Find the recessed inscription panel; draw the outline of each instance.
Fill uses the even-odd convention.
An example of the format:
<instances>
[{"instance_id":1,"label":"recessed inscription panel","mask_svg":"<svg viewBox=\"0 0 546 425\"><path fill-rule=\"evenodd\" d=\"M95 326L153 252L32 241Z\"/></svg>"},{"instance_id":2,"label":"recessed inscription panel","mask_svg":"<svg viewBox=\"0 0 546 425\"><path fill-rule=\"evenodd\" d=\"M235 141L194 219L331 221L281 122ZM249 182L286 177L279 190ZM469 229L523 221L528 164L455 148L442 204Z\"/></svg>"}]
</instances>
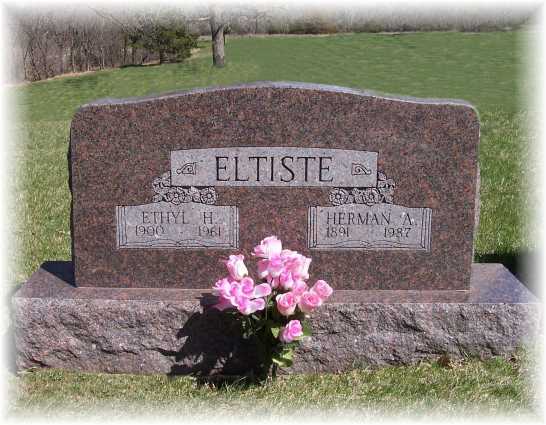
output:
<instances>
[{"instance_id":1,"label":"recessed inscription panel","mask_svg":"<svg viewBox=\"0 0 546 425\"><path fill-rule=\"evenodd\" d=\"M377 177L377 153L364 151L320 148L256 147L234 147L226 148L177 150L171 152L171 177L174 186L273 186L277 187L296 186L315 187L319 186L332 187L372 187L376 185Z\"/></svg>"},{"instance_id":2,"label":"recessed inscription panel","mask_svg":"<svg viewBox=\"0 0 546 425\"><path fill-rule=\"evenodd\" d=\"M223 206L196 204L196 203L173 205L167 202L158 202L149 204L132 206L116 206L117 228L117 248L206 248L227 249L238 248L238 209L234 206Z\"/></svg>"},{"instance_id":3,"label":"recessed inscription panel","mask_svg":"<svg viewBox=\"0 0 546 425\"><path fill-rule=\"evenodd\" d=\"M371 206L355 204L329 207L310 207L308 213L308 247L312 249L325 249L329 250L338 249L387 250L417 250L430 251L431 230L431 218L432 212L430 208L409 208L397 205L387 204L378 204Z\"/></svg>"}]
</instances>

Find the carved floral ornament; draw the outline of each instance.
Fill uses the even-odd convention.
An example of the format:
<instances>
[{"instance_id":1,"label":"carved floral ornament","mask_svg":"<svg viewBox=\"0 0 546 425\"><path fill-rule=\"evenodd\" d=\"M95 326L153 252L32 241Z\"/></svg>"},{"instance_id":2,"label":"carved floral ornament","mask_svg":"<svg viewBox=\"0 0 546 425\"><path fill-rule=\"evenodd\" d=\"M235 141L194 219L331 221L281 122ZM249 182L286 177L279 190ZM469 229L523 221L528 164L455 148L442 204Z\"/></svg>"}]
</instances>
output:
<instances>
[{"instance_id":1,"label":"carved floral ornament","mask_svg":"<svg viewBox=\"0 0 546 425\"><path fill-rule=\"evenodd\" d=\"M164 201L177 205L191 202L212 205L216 203L217 198L217 194L214 187L207 187L203 188L189 187L171 186L171 175L169 171L154 180L152 184L154 192L156 193L153 197L152 202L159 202Z\"/></svg>"},{"instance_id":2,"label":"carved floral ornament","mask_svg":"<svg viewBox=\"0 0 546 425\"><path fill-rule=\"evenodd\" d=\"M393 204L395 183L392 179L386 177L384 173L378 171L377 180L377 186L369 188L333 188L329 194L329 199L332 205L336 206L347 204L363 204L371 206L375 204L386 203ZM191 187L171 186L171 173L167 171L153 181L152 186L155 193L152 200L154 202L159 202L163 201L178 205L191 202L213 205L217 202L217 194L214 187L197 188L192 186Z\"/></svg>"},{"instance_id":3,"label":"carved floral ornament","mask_svg":"<svg viewBox=\"0 0 546 425\"><path fill-rule=\"evenodd\" d=\"M375 204L386 203L393 204L394 196L395 183L393 179L387 178L385 174L381 172L378 172L377 179L377 186L369 188L334 188L330 191L329 198L330 202L335 206L346 204L365 204L370 206Z\"/></svg>"}]
</instances>

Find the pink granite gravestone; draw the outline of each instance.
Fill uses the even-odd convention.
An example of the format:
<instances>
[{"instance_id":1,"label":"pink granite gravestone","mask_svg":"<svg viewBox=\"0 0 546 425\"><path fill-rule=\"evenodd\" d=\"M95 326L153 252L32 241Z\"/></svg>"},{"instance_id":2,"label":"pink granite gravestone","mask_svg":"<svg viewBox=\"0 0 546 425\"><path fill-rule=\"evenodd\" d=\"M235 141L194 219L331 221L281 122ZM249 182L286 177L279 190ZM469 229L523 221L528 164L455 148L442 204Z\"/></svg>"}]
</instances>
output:
<instances>
[{"instance_id":1,"label":"pink granite gravestone","mask_svg":"<svg viewBox=\"0 0 546 425\"><path fill-rule=\"evenodd\" d=\"M45 262L12 297L17 367L52 367L87 371L145 373L246 374L257 349L240 337L240 326L215 309L209 289L226 272L220 259L234 253L249 255L253 246L266 236L277 235L287 247L311 257L310 278L327 280L335 290L333 296L310 319L314 337L303 340L291 372L342 371L361 365L409 364L446 355L454 358L510 354L539 334L540 306L535 297L500 264L472 264L477 199L479 123L475 109L461 101L390 98L346 88L296 83L258 83L232 87L203 89L146 98L98 101L80 107L72 122L70 142L70 182L72 194L72 261Z\"/></svg>"},{"instance_id":2,"label":"pink granite gravestone","mask_svg":"<svg viewBox=\"0 0 546 425\"><path fill-rule=\"evenodd\" d=\"M71 160L73 256L77 286L195 288L207 288L224 271L219 259L237 251L248 255L255 244L268 235L276 235L289 247L313 258L312 273L327 279L335 289L468 289L470 280L475 210L479 124L475 110L465 102L387 98L346 88L292 83L259 83L233 87L199 90L134 100L105 100L84 105L75 115L71 129Z\"/></svg>"}]
</instances>

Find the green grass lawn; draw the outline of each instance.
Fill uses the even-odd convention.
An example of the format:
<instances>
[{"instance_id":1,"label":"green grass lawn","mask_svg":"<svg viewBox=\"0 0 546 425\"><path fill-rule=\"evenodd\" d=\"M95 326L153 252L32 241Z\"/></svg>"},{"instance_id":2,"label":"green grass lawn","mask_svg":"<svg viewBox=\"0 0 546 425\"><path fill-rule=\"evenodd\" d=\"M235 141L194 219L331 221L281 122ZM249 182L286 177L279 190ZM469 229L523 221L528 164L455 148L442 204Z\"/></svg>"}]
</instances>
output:
<instances>
[{"instance_id":1,"label":"green grass lawn","mask_svg":"<svg viewBox=\"0 0 546 425\"><path fill-rule=\"evenodd\" d=\"M341 374L324 374L283 377L261 386L250 386L234 383L228 385L204 384L191 377L182 377L93 374L74 373L52 370L29 372L21 378L11 401L11 413L18 417L73 417L136 418L166 416L218 419L249 417L271 418L284 413L289 415L292 420L316 416L322 420L352 415L361 419L369 416L428 417L449 418L495 416L514 416L535 420L539 417L532 409L538 402L527 381L530 371L528 359L516 357L509 361L494 359L486 361L472 360L446 368L434 363L409 368L389 367L376 370L358 370Z\"/></svg>"},{"instance_id":2,"label":"green grass lawn","mask_svg":"<svg viewBox=\"0 0 546 425\"><path fill-rule=\"evenodd\" d=\"M396 36L376 34L341 35L328 37L247 38L227 39L227 67L215 70L206 51L182 64L125 68L35 83L11 89L21 114L11 130L16 143L10 187L14 209L10 212L17 223L15 234L19 249L11 251L10 283L21 283L45 260L70 258L68 166L66 158L70 119L78 106L97 98L138 96L189 88L264 80L287 80L332 84L402 95L466 99L478 107L482 126L480 152L482 180L480 225L476 240L476 258L505 258L535 248L535 242L526 233L527 214L537 206L525 192L526 182L534 173L526 124L530 113L522 101L518 88L525 55L520 32L477 33L419 33ZM114 404L126 401L164 403L185 401L200 404L213 400L225 405L245 399L256 401L256 406L271 402L286 404L302 393L316 408L330 404L359 403L365 407L381 409L390 403L428 408L439 403L447 409L456 405L469 406L482 401L493 410L503 407L525 410L530 406L518 368L509 363L500 361L491 363L473 362L453 370L430 367L391 368L377 372L357 371L349 374L296 377L261 388L213 390L198 386L189 378L170 380L164 377L143 377L69 374L58 372L30 373L16 379L21 383L17 408L68 406L76 411L101 400Z\"/></svg>"}]
</instances>

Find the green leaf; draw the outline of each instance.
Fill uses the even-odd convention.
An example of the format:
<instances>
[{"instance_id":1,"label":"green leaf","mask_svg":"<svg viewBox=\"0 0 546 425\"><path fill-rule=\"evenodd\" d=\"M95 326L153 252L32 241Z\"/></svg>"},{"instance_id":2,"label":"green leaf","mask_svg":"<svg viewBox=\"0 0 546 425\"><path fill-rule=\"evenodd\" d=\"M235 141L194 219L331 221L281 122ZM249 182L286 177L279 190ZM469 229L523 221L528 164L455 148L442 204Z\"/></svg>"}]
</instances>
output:
<instances>
[{"instance_id":1,"label":"green leaf","mask_svg":"<svg viewBox=\"0 0 546 425\"><path fill-rule=\"evenodd\" d=\"M277 325L273 326L270 327L270 328L272 335L277 339L280 332L281 326Z\"/></svg>"},{"instance_id":2,"label":"green leaf","mask_svg":"<svg viewBox=\"0 0 546 425\"><path fill-rule=\"evenodd\" d=\"M293 362L293 353L292 349L287 351L283 350L284 351L280 354L274 354L272 357L273 362L279 366L282 367L288 367L292 366Z\"/></svg>"},{"instance_id":3,"label":"green leaf","mask_svg":"<svg viewBox=\"0 0 546 425\"><path fill-rule=\"evenodd\" d=\"M294 350L293 348L288 348L290 349L285 349L281 352L281 356L285 359L291 361L293 360Z\"/></svg>"},{"instance_id":4,"label":"green leaf","mask_svg":"<svg viewBox=\"0 0 546 425\"><path fill-rule=\"evenodd\" d=\"M310 326L309 322L303 320L302 325L303 336L311 336L312 332L311 326Z\"/></svg>"}]
</instances>

